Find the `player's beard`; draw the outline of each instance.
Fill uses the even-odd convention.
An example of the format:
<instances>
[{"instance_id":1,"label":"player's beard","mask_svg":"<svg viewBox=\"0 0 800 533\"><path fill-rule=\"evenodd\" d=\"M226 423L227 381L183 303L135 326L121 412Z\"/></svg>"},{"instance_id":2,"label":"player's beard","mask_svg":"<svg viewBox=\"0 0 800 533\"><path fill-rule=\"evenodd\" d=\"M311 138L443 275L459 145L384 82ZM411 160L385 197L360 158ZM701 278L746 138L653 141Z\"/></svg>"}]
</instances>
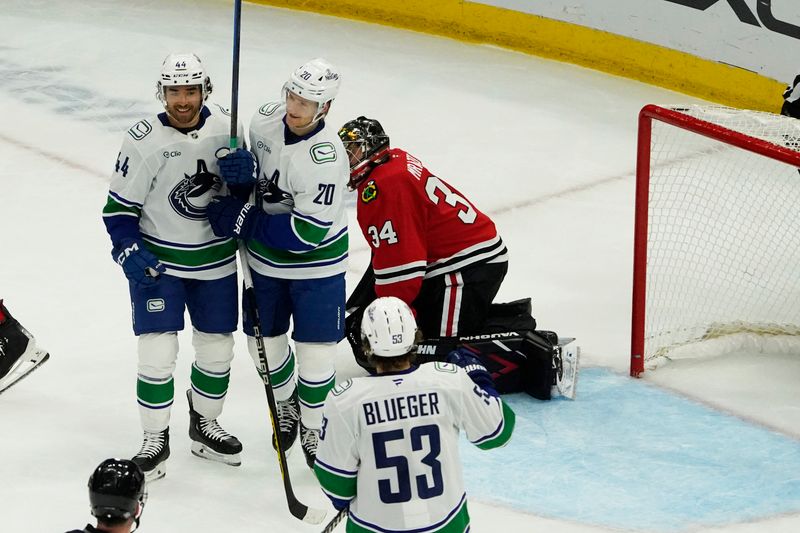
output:
<instances>
[{"instance_id":1,"label":"player's beard","mask_svg":"<svg viewBox=\"0 0 800 533\"><path fill-rule=\"evenodd\" d=\"M178 127L189 127L194 122L200 111L200 104L186 103L184 104L175 104L167 106L167 112L171 119L175 122Z\"/></svg>"}]
</instances>

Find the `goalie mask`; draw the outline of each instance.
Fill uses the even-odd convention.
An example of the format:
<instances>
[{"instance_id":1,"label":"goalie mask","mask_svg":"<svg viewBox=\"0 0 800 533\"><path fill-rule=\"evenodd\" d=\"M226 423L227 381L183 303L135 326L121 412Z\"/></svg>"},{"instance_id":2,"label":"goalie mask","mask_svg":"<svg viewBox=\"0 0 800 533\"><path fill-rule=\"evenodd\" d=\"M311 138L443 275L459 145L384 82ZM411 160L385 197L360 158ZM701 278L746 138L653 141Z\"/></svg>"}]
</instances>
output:
<instances>
[{"instance_id":1,"label":"goalie mask","mask_svg":"<svg viewBox=\"0 0 800 533\"><path fill-rule=\"evenodd\" d=\"M416 346L415 342L417 329L416 321L410 308L406 303L395 297L383 297L375 300L367 306L362 319L361 328L362 338L368 345L373 356L380 357L394 357L404 355L412 351Z\"/></svg>"},{"instance_id":2,"label":"goalie mask","mask_svg":"<svg viewBox=\"0 0 800 533\"><path fill-rule=\"evenodd\" d=\"M389 138L385 133L380 123L376 120L361 116L348 122L341 127L338 133L350 157L350 179L348 184L351 189L357 188L358 184L365 180L374 167L388 160Z\"/></svg>"},{"instance_id":3,"label":"goalie mask","mask_svg":"<svg viewBox=\"0 0 800 533\"><path fill-rule=\"evenodd\" d=\"M333 101L338 93L341 78L336 67L323 58L315 58L302 65L291 74L289 80L284 84L282 97L286 98L286 92L290 91L294 94L304 99L317 103L317 110L310 124L315 123L325 116L327 112L325 105Z\"/></svg>"},{"instance_id":4,"label":"goalie mask","mask_svg":"<svg viewBox=\"0 0 800 533\"><path fill-rule=\"evenodd\" d=\"M132 518L137 526L146 501L145 477L140 467L129 459L111 459L104 460L90 476L88 484L90 505L92 515L104 522L109 524L120 523Z\"/></svg>"},{"instance_id":5,"label":"goalie mask","mask_svg":"<svg viewBox=\"0 0 800 533\"><path fill-rule=\"evenodd\" d=\"M166 107L165 88L172 86L185 86L200 85L202 93L202 99L204 103L212 91L213 87L198 56L191 53L175 53L167 56L162 64L159 81L157 83L157 97Z\"/></svg>"}]
</instances>

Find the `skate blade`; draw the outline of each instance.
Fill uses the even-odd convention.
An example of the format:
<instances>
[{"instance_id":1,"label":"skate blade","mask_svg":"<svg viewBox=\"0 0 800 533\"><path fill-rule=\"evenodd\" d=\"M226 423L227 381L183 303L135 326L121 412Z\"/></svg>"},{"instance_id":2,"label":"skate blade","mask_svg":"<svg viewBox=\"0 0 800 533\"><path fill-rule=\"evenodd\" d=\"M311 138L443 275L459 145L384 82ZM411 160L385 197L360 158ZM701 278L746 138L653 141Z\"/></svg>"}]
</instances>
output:
<instances>
[{"instance_id":1,"label":"skate blade","mask_svg":"<svg viewBox=\"0 0 800 533\"><path fill-rule=\"evenodd\" d=\"M240 453L232 454L222 454L217 452L201 443L194 441L191 446L191 451L193 455L199 457L233 466L240 466L241 463Z\"/></svg>"},{"instance_id":2,"label":"skate blade","mask_svg":"<svg viewBox=\"0 0 800 533\"><path fill-rule=\"evenodd\" d=\"M150 483L156 481L165 477L166 473L166 467L164 461L151 470L145 472L145 482Z\"/></svg>"},{"instance_id":3,"label":"skate blade","mask_svg":"<svg viewBox=\"0 0 800 533\"><path fill-rule=\"evenodd\" d=\"M6 391L20 381L28 376L48 360L50 356L48 352L29 346L29 349L27 349L6 375L0 381L0 394Z\"/></svg>"}]
</instances>

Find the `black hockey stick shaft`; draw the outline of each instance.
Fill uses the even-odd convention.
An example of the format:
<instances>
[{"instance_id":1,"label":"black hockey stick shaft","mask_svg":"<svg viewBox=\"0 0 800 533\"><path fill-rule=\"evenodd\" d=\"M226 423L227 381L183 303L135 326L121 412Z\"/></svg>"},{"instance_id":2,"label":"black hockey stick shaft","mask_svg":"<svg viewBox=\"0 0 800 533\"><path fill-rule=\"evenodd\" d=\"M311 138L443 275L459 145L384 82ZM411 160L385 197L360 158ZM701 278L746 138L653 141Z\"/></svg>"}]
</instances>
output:
<instances>
[{"instance_id":1,"label":"black hockey stick shaft","mask_svg":"<svg viewBox=\"0 0 800 533\"><path fill-rule=\"evenodd\" d=\"M238 147L238 98L239 76L240 43L241 25L241 0L234 0L233 35L232 83L231 94L231 106L230 149L233 150Z\"/></svg>"},{"instance_id":2,"label":"black hockey stick shaft","mask_svg":"<svg viewBox=\"0 0 800 533\"><path fill-rule=\"evenodd\" d=\"M339 511L324 528L321 533L332 533L336 528L341 521L348 515L349 511L349 507L345 507L345 508Z\"/></svg>"},{"instance_id":3,"label":"black hockey stick shaft","mask_svg":"<svg viewBox=\"0 0 800 533\"><path fill-rule=\"evenodd\" d=\"M259 364L259 373L262 379L267 397L274 440L276 446L281 473L288 506L291 514L297 518L306 522L314 524L320 524L325 517L326 511L311 508L299 501L294 493L289 473L285 451L279 438L277 409L276 402L270 380L270 372L264 344L258 308L247 257L247 251L243 242L239 244L239 252L245 289L244 296L246 298L252 324L258 352Z\"/></svg>"}]
</instances>

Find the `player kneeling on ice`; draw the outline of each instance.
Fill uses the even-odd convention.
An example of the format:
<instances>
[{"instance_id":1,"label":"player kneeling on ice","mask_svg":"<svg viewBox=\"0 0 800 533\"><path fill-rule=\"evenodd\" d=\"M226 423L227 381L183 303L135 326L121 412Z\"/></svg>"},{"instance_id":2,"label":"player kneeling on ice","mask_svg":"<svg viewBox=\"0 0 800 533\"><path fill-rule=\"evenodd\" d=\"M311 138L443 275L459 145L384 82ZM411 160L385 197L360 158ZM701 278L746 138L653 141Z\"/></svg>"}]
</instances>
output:
<instances>
[{"instance_id":1,"label":"player kneeling on ice","mask_svg":"<svg viewBox=\"0 0 800 533\"><path fill-rule=\"evenodd\" d=\"M429 171L417 158L398 148L390 148L389 139L379 121L362 116L346 123L338 133L348 153L350 165L350 188L357 191L357 217L360 228L372 251L372 263L347 302L346 332L358 364L373 372L361 348L360 325L365 307L378 296L394 296L404 301L413 311L425 341L420 346L419 355L429 360L443 360L456 346L465 345L489 367L501 393L523 390L540 399L548 399L554 394L574 398L579 352L553 332L536 331L528 299L506 304L491 304L508 270L507 250L492 220L454 187Z\"/></svg>"},{"instance_id":2,"label":"player kneeling on ice","mask_svg":"<svg viewBox=\"0 0 800 533\"><path fill-rule=\"evenodd\" d=\"M0 394L6 390L38 368L49 359L49 354L44 350L37 348L34 337L12 316L0 299Z\"/></svg>"},{"instance_id":3,"label":"player kneeling on ice","mask_svg":"<svg viewBox=\"0 0 800 533\"><path fill-rule=\"evenodd\" d=\"M216 152L229 149L230 121L226 109L204 104L212 90L211 81L198 57L193 54L170 54L163 62L155 94L164 107L164 112L135 124L126 132L112 177L103 219L113 245L112 255L128 279L134 333L138 338L138 368L137 397L143 433L142 448L133 458L150 481L165 476L165 463L170 454L169 439L170 410L174 400L173 374L179 349L177 332L184 329L184 311L189 310L195 359L191 371L191 388L186 391L190 415L189 434L194 455L236 466L240 464L241 443L221 427L216 419L221 415L228 388L238 314L236 240L215 236L206 214L207 205L223 186Z\"/></svg>"},{"instance_id":4,"label":"player kneeling on ice","mask_svg":"<svg viewBox=\"0 0 800 533\"><path fill-rule=\"evenodd\" d=\"M490 375L477 358L462 350L451 353L447 361L415 365L417 328L411 309L397 297L382 297L367 305L360 330L365 352L376 368L377 375L351 379L335 387L325 399L323 424L314 470L323 490L338 510L349 509L347 531L468 531L470 522L459 454L459 433L463 430L472 443L485 450L504 446L511 437L515 422L514 412L499 398Z\"/></svg>"}]
</instances>

